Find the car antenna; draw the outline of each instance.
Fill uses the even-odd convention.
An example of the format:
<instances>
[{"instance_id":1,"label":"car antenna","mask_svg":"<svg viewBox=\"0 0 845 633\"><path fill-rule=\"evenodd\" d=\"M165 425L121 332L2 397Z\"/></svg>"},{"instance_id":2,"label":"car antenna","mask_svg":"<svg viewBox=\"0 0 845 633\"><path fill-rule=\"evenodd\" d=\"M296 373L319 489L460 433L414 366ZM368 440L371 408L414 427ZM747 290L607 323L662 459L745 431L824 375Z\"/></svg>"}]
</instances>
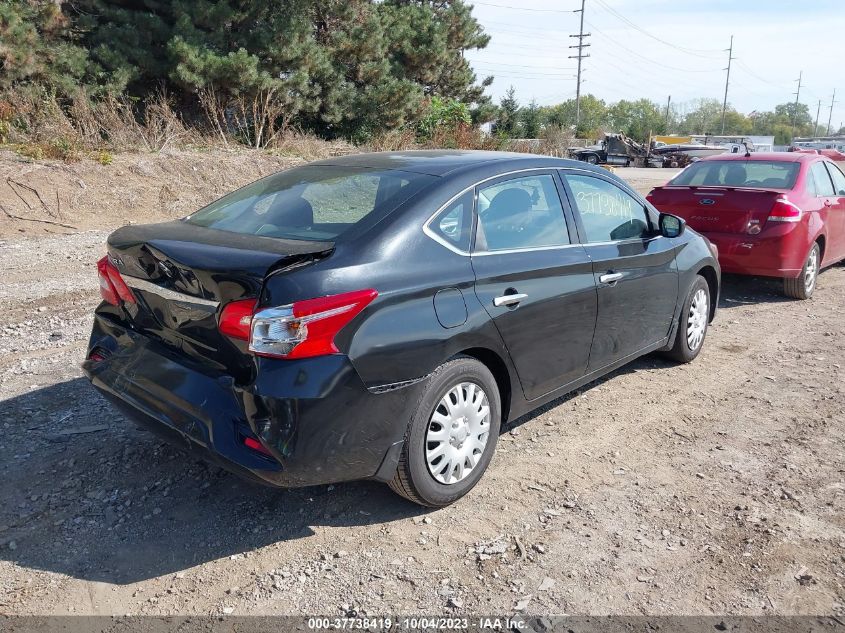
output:
<instances>
[{"instance_id":1,"label":"car antenna","mask_svg":"<svg viewBox=\"0 0 845 633\"><path fill-rule=\"evenodd\" d=\"M745 158L750 158L751 154L750 150L746 141L741 142L745 148Z\"/></svg>"}]
</instances>

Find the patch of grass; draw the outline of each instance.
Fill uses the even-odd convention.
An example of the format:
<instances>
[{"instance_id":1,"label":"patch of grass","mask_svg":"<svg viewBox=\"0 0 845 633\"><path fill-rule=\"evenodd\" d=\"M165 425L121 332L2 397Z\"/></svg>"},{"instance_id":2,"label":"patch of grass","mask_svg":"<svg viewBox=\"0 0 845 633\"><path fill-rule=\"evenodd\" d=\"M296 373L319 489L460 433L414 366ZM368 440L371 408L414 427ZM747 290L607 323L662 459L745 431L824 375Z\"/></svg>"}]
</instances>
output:
<instances>
[{"instance_id":1,"label":"patch of grass","mask_svg":"<svg viewBox=\"0 0 845 633\"><path fill-rule=\"evenodd\" d=\"M63 137L59 137L49 142L35 142L21 143L14 146L15 151L20 155L35 160L41 160L45 159L54 160L60 160L66 162L73 162L79 160L80 154L78 145L74 142Z\"/></svg>"},{"instance_id":2,"label":"patch of grass","mask_svg":"<svg viewBox=\"0 0 845 633\"><path fill-rule=\"evenodd\" d=\"M112 164L113 160L113 155L107 150L102 149L95 152L93 157L97 162L104 166Z\"/></svg>"}]
</instances>

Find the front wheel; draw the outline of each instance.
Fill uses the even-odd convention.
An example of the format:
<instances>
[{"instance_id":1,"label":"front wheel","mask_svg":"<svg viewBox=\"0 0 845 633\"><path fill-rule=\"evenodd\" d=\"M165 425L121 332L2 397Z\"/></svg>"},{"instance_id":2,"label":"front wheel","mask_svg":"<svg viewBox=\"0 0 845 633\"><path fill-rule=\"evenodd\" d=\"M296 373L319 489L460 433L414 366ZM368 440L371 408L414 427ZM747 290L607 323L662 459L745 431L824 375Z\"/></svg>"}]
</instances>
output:
<instances>
[{"instance_id":1,"label":"front wheel","mask_svg":"<svg viewBox=\"0 0 845 633\"><path fill-rule=\"evenodd\" d=\"M820 266L820 249L818 243L814 243L807 258L800 274L797 278L788 278L784 279L784 294L789 297L803 300L810 299L815 289Z\"/></svg>"},{"instance_id":2,"label":"front wheel","mask_svg":"<svg viewBox=\"0 0 845 633\"><path fill-rule=\"evenodd\" d=\"M685 301L680 317L675 342L672 348L666 355L679 362L688 363L695 359L703 346L708 328L710 315L710 295L708 282L702 276L698 276L693 284Z\"/></svg>"},{"instance_id":3,"label":"front wheel","mask_svg":"<svg viewBox=\"0 0 845 633\"><path fill-rule=\"evenodd\" d=\"M587 155L585 158L585 162L592 165L597 165L598 163L598 157L594 155Z\"/></svg>"},{"instance_id":4,"label":"front wheel","mask_svg":"<svg viewBox=\"0 0 845 633\"><path fill-rule=\"evenodd\" d=\"M501 404L497 383L487 367L473 358L459 357L440 366L429 378L420 401L413 414L394 478L388 484L394 492L420 505L431 507L442 507L452 503L470 491L480 479L494 454L501 423Z\"/></svg>"}]
</instances>

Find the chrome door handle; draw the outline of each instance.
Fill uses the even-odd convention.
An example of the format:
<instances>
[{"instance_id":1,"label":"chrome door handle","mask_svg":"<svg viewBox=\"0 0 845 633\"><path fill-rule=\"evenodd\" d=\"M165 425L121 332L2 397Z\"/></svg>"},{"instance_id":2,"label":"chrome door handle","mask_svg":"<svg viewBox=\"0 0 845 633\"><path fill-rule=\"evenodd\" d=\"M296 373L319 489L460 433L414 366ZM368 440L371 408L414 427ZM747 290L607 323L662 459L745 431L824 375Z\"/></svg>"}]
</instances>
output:
<instances>
[{"instance_id":1,"label":"chrome door handle","mask_svg":"<svg viewBox=\"0 0 845 633\"><path fill-rule=\"evenodd\" d=\"M599 282L606 284L612 284L618 281L624 277L623 273L608 273L602 274L599 278Z\"/></svg>"},{"instance_id":2,"label":"chrome door handle","mask_svg":"<svg viewBox=\"0 0 845 633\"><path fill-rule=\"evenodd\" d=\"M517 304L527 297L527 294L510 294L494 298L494 304L496 307L507 306Z\"/></svg>"}]
</instances>

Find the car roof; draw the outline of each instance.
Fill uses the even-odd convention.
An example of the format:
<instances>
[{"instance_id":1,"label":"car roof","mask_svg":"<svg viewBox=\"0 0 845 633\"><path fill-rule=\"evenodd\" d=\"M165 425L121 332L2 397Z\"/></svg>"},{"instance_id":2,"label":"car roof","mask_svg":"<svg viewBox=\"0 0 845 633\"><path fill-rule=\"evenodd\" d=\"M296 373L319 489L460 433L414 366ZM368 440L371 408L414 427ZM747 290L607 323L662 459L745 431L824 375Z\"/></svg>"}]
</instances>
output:
<instances>
[{"instance_id":1,"label":"car roof","mask_svg":"<svg viewBox=\"0 0 845 633\"><path fill-rule=\"evenodd\" d=\"M468 150L416 150L410 151L363 153L330 158L310 163L311 165L356 167L380 169L392 169L435 176L444 176L453 173L495 164L499 167L517 168L544 167L556 168L575 167L583 168L588 167L585 163L573 160L524 153Z\"/></svg>"},{"instance_id":2,"label":"car roof","mask_svg":"<svg viewBox=\"0 0 845 633\"><path fill-rule=\"evenodd\" d=\"M747 156L743 153L729 154L720 154L706 157L701 159L701 161L719 161L726 160L749 161L765 161L788 162L808 162L821 157L817 154L813 154L793 152L755 152Z\"/></svg>"}]
</instances>

